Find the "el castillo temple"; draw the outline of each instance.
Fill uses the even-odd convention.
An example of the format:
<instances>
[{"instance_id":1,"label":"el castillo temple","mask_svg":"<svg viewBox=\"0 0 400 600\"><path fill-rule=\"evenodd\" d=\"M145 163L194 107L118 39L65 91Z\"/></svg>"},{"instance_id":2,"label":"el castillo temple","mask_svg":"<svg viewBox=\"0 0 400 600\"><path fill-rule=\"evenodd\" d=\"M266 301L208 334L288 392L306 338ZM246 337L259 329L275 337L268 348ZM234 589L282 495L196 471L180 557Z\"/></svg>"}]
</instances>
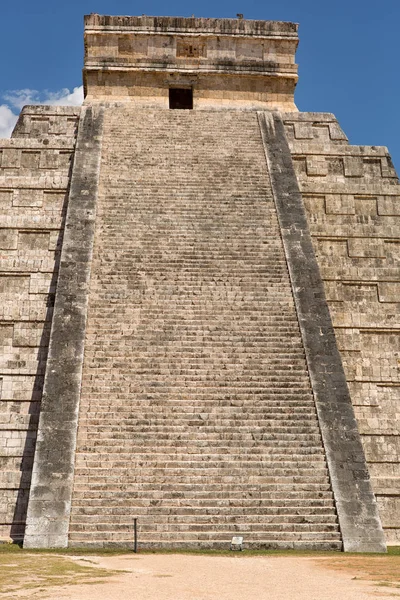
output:
<instances>
[{"instance_id":1,"label":"el castillo temple","mask_svg":"<svg viewBox=\"0 0 400 600\"><path fill-rule=\"evenodd\" d=\"M333 549L356 552L381 552L400 542L400 185L386 147L350 145L335 116L327 113L299 112L295 104L297 24L287 22L194 18L86 15L83 107L25 106L10 138L0 141L0 334L1 344L0 541L22 542L25 548L132 547L136 521L139 548L229 548L233 537L243 537L243 548Z\"/></svg>"}]
</instances>

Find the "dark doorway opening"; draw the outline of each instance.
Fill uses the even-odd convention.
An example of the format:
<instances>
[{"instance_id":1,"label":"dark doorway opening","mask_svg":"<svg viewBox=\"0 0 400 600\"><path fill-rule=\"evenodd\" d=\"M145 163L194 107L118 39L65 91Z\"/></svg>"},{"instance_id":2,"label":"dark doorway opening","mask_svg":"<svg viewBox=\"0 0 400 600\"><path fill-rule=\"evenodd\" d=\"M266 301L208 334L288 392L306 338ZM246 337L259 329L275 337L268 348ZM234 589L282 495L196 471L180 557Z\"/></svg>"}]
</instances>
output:
<instances>
[{"instance_id":1,"label":"dark doorway opening","mask_svg":"<svg viewBox=\"0 0 400 600\"><path fill-rule=\"evenodd\" d=\"M193 90L189 88L169 88L169 109L193 109Z\"/></svg>"}]
</instances>

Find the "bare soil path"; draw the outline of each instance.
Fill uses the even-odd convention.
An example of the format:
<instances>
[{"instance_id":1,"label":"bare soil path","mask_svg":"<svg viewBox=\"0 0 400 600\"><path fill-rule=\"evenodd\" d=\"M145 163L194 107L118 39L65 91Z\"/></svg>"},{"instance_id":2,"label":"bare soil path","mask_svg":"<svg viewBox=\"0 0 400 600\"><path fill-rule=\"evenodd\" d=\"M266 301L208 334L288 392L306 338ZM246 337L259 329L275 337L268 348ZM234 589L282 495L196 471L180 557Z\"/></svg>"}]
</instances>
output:
<instances>
[{"instance_id":1,"label":"bare soil path","mask_svg":"<svg viewBox=\"0 0 400 600\"><path fill-rule=\"evenodd\" d=\"M76 576L71 582L37 586L21 587L0 596L6 600L17 598L75 600L281 600L370 600L374 598L400 598L400 556L371 557L338 555L326 556L248 556L240 554L224 556L214 555L157 554L121 555L83 555L58 557L77 569ZM84 574L88 568L93 572L92 579ZM46 558L42 555L36 555L35 560ZM18 562L16 555L12 561ZM80 572L84 575L83 584Z\"/></svg>"}]
</instances>

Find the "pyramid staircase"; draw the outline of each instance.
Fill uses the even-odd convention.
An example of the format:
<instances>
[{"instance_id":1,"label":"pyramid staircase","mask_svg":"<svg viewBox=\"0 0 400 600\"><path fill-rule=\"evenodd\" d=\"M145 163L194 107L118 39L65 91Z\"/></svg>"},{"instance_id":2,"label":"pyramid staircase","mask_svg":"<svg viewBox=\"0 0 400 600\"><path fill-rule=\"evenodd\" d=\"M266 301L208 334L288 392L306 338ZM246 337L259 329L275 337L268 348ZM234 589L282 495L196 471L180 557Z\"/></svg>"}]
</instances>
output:
<instances>
[{"instance_id":1,"label":"pyramid staircase","mask_svg":"<svg viewBox=\"0 0 400 600\"><path fill-rule=\"evenodd\" d=\"M71 545L128 546L132 541L133 518L138 517L140 547L228 547L233 535L242 535L247 548L341 548L341 540L325 457L256 113L249 111L173 111L114 107L106 109L84 364L73 499L69 538Z\"/></svg>"}]
</instances>

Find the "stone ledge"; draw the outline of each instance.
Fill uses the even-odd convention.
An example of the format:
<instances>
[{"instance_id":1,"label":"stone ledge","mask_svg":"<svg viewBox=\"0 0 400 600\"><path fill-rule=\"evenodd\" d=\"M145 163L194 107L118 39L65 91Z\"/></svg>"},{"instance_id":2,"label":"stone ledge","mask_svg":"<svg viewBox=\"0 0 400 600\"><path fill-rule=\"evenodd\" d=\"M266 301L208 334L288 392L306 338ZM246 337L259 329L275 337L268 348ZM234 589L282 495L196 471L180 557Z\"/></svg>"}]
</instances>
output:
<instances>
[{"instance_id":1,"label":"stone ledge","mask_svg":"<svg viewBox=\"0 0 400 600\"><path fill-rule=\"evenodd\" d=\"M386 552L386 545L375 497L372 491L368 470L340 356L326 299L323 284L313 248L304 208L295 173L282 119L278 113L260 113L259 120L266 157L272 184L300 327L302 335L330 476L345 551L360 552Z\"/></svg>"},{"instance_id":2,"label":"stone ledge","mask_svg":"<svg viewBox=\"0 0 400 600\"><path fill-rule=\"evenodd\" d=\"M101 135L103 119L103 111L85 106L80 120L69 199L52 326L35 455L24 545L31 548L64 547L68 546L68 532L73 480L85 333L96 207L101 148Z\"/></svg>"}]
</instances>

